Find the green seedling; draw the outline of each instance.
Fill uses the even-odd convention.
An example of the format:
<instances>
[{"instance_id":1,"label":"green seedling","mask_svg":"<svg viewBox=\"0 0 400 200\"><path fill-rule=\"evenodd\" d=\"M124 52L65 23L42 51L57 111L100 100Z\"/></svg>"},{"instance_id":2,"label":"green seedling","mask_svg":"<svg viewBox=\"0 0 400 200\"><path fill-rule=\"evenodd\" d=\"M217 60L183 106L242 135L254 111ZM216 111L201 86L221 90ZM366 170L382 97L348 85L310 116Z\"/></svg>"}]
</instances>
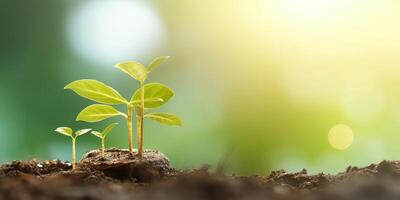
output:
<instances>
[{"instance_id":1,"label":"green seedling","mask_svg":"<svg viewBox=\"0 0 400 200\"><path fill-rule=\"evenodd\" d=\"M80 136L92 130L90 129L84 129L74 132L73 131L71 128L67 127L60 127L55 130L55 131L61 134L68 136L72 139L72 169L75 169L76 167L76 149L75 144L78 136Z\"/></svg>"},{"instance_id":2,"label":"green seedling","mask_svg":"<svg viewBox=\"0 0 400 200\"><path fill-rule=\"evenodd\" d=\"M159 83L155 83L145 84L145 81L150 73L157 67L167 60L170 56L161 56L156 58L146 67L139 63L134 61L129 61L116 64L115 67L126 73L134 79L139 81L140 87L133 95L130 101L135 107L137 114L137 123L138 145L138 155L140 159L142 157L143 149L144 118L147 117L161 123L168 125L181 125L181 120L176 116L171 114L165 113L150 113L145 115L145 109L149 109L156 108L161 106L173 96L173 92L165 86ZM164 98L159 98L157 94L164 93Z\"/></svg>"},{"instance_id":3,"label":"green seedling","mask_svg":"<svg viewBox=\"0 0 400 200\"><path fill-rule=\"evenodd\" d=\"M147 117L161 123L169 125L181 125L181 120L177 116L166 113L151 113L145 114L145 109L150 109L159 107L165 104L174 94L170 88L160 83L155 83L145 84L145 81L150 73L158 66L164 62L170 57L166 56L161 56L156 58L146 67L139 63L134 61L128 61L116 64L115 67L127 74L140 83L140 88L134 92L129 101L124 98L113 88L99 81L90 79L84 79L75 81L65 86L65 89L70 89L79 95L85 98L101 103L102 104L93 104L83 109L77 116L77 121L96 122L115 116L121 116L126 119L128 132L128 141L130 153L133 153L132 136L132 115L135 108L137 115L138 145L138 155L141 159L143 150L143 122L145 117ZM127 113L123 113L111 106L112 105L119 105L121 104L126 105L127 109Z\"/></svg>"},{"instance_id":4,"label":"green seedling","mask_svg":"<svg viewBox=\"0 0 400 200\"><path fill-rule=\"evenodd\" d=\"M91 133L101 139L101 156L104 157L105 145L105 139L108 134L114 127L118 125L118 123L113 123L109 125L101 132L93 131Z\"/></svg>"}]
</instances>

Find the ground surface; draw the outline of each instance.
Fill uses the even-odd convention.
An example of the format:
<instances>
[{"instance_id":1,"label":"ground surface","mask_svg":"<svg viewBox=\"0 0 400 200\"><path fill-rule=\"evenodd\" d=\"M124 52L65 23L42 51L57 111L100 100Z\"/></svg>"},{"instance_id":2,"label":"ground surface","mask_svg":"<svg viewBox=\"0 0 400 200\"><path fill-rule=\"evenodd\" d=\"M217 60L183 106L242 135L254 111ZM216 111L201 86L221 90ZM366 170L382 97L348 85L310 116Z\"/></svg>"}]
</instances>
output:
<instances>
[{"instance_id":1,"label":"ground surface","mask_svg":"<svg viewBox=\"0 0 400 200\"><path fill-rule=\"evenodd\" d=\"M189 199L193 200L200 199L247 199L312 200L317 199L332 200L345 199L352 200L400 199L400 161L385 161L362 168L348 167L346 171L335 175L321 174L310 175L304 170L297 173L288 173L283 170L274 171L269 176L250 176L246 177L216 174L205 168L181 171L165 167L165 156L156 151L146 151L144 158L151 159L146 168L140 167L143 162L137 162L138 158L125 151L119 152L114 149L109 151L104 159L95 151L85 155L79 168L75 170L71 170L70 164L57 160L40 162L35 160L23 161L16 161L0 166L0 199L109 199L171 199L184 200ZM121 177L105 173L104 169L108 170L116 166L119 171L129 172L127 176ZM93 163L104 161L109 163L99 168L95 169L86 162ZM130 167L121 168L126 160ZM156 167L148 167L150 162ZM121 165L121 159L125 160Z\"/></svg>"}]
</instances>

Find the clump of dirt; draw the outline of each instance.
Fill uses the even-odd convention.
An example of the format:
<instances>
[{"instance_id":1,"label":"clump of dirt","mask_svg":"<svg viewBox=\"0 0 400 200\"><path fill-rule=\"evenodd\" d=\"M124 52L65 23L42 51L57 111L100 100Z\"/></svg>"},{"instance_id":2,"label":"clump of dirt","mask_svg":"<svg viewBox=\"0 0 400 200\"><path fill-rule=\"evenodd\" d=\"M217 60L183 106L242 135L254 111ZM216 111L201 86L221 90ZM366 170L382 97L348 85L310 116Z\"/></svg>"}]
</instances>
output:
<instances>
[{"instance_id":1,"label":"clump of dirt","mask_svg":"<svg viewBox=\"0 0 400 200\"><path fill-rule=\"evenodd\" d=\"M334 180L334 177L328 174L321 173L314 175L308 175L308 174L305 168L299 172L293 173L289 173L284 170L272 171L270 175L267 177L267 181L272 184L277 184L290 187L293 189L301 190L302 189L313 189L322 187L328 184Z\"/></svg>"},{"instance_id":2,"label":"clump of dirt","mask_svg":"<svg viewBox=\"0 0 400 200\"><path fill-rule=\"evenodd\" d=\"M135 151L132 155L128 150L124 150L113 148L107 149L104 153L104 158L101 154L101 150L93 150L89 152L84 155L80 162L80 167L90 168L95 170L102 171L106 175L118 179L135 179L141 182L147 182L161 179L164 176L170 175L173 171L170 167L170 163L168 158L163 154L156 150L149 150L147 149L143 151L143 155L141 159L137 156Z\"/></svg>"},{"instance_id":3,"label":"clump of dirt","mask_svg":"<svg viewBox=\"0 0 400 200\"><path fill-rule=\"evenodd\" d=\"M14 161L8 164L2 165L0 167L0 177L3 176L13 176L17 175L21 173L25 173L35 175L42 175L54 173L62 171L70 170L72 168L70 163L61 161L59 160L50 160L42 161L40 162L35 159L31 159L33 160L23 161Z\"/></svg>"},{"instance_id":4,"label":"clump of dirt","mask_svg":"<svg viewBox=\"0 0 400 200\"><path fill-rule=\"evenodd\" d=\"M268 176L245 176L223 175L211 172L206 168L181 171L170 168L168 160L157 151L146 151L147 159L154 158L162 159L162 162L149 162L144 159L140 161L133 155L129 155L124 151L109 149L105 159L99 157L99 151L88 152L84 157L76 170L72 170L69 163L56 160L39 162L35 160L17 161L0 166L0 199L111 199L194 199L230 199L234 200L251 199L306 200L335 200L342 199L347 200L400 199L400 161L384 161L378 164L372 164L363 168L349 166L344 172L333 175L321 173L312 175L308 174L306 170L294 173L290 173L283 170L272 171ZM155 169L160 170L157 178L143 179L116 176L114 171L107 171L107 169L120 170L119 166L128 163L134 166L142 162L147 162L147 167L152 168L155 164Z\"/></svg>"}]
</instances>

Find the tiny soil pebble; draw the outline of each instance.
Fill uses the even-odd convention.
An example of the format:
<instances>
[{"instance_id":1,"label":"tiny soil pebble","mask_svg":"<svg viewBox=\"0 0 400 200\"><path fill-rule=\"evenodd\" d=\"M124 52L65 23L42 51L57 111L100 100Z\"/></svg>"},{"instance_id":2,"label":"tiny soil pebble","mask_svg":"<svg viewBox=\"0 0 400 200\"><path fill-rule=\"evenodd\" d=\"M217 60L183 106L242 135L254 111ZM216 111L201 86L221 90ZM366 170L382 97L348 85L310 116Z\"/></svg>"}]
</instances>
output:
<instances>
[{"instance_id":1,"label":"tiny soil pebble","mask_svg":"<svg viewBox=\"0 0 400 200\"><path fill-rule=\"evenodd\" d=\"M165 155L160 152L156 150L151 150L147 149L143 151L143 156L140 160L136 154L135 150L132 155L128 150L124 150L113 148L109 148L104 153L104 158L101 154L101 150L93 150L83 155L83 157L80 162L80 166L97 170L101 171L107 176L118 179L135 179L140 182L148 182L153 180L157 180L167 175L172 171L169 160Z\"/></svg>"}]
</instances>

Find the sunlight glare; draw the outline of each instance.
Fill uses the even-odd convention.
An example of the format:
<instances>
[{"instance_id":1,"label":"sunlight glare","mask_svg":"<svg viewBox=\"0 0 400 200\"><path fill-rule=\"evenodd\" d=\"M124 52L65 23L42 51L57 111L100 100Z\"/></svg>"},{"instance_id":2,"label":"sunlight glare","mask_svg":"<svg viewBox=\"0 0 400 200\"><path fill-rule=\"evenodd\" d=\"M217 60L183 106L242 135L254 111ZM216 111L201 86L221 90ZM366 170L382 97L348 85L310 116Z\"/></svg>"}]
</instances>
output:
<instances>
[{"instance_id":1,"label":"sunlight glare","mask_svg":"<svg viewBox=\"0 0 400 200\"><path fill-rule=\"evenodd\" d=\"M338 124L333 127L330 130L328 134L328 140L330 145L334 148L340 150L344 150L348 148L352 145L354 137L354 135L352 130L349 126L342 124Z\"/></svg>"},{"instance_id":2,"label":"sunlight glare","mask_svg":"<svg viewBox=\"0 0 400 200\"><path fill-rule=\"evenodd\" d=\"M332 19L332 17L340 17L341 13L348 3L348 1L342 0L280 0L276 2L277 8L287 15L292 16L294 20L309 21L324 21L328 19Z\"/></svg>"},{"instance_id":3,"label":"sunlight glare","mask_svg":"<svg viewBox=\"0 0 400 200\"><path fill-rule=\"evenodd\" d=\"M111 1L91 0L86 2L70 14L67 25L68 37L73 48L84 58L96 63L115 63L128 58L144 56L160 47L164 34L164 29L160 20L156 14L145 2L141 1L115 0Z\"/></svg>"}]
</instances>

